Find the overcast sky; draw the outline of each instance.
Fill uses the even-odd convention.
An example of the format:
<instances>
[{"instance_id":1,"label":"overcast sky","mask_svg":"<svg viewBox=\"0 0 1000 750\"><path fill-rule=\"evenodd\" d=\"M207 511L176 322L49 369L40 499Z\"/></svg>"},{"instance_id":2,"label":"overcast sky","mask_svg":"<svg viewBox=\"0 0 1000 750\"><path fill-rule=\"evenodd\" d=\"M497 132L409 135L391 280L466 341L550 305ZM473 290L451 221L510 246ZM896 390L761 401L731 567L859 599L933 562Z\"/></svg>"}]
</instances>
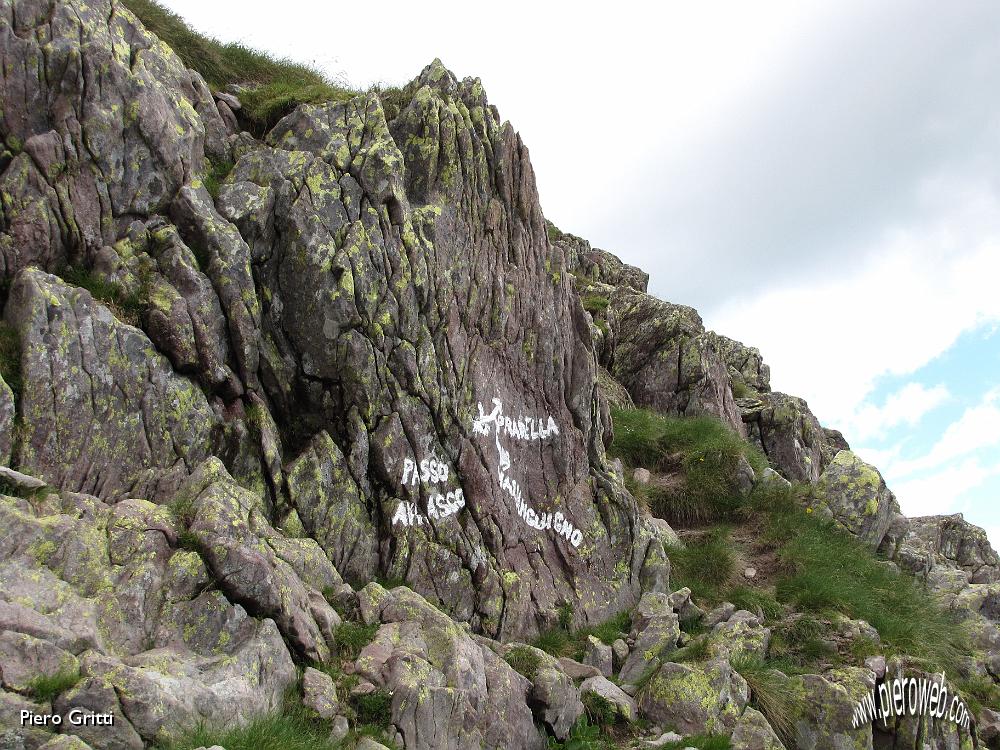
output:
<instances>
[{"instance_id":1,"label":"overcast sky","mask_svg":"<svg viewBox=\"0 0 1000 750\"><path fill-rule=\"evenodd\" d=\"M544 210L556 224L650 271L653 294L697 307L710 327L760 348L772 368L774 388L805 397L825 424L840 428L859 452L880 467L908 514L963 512L1000 542L1000 176L1000 2L828 2L605 4L591 9L580 3L327 3L285 0L277 13L274 2L168 0L167 4L203 31L313 63L354 86L406 82L437 56L460 77L478 76L503 117L511 121L531 150Z\"/></svg>"}]
</instances>

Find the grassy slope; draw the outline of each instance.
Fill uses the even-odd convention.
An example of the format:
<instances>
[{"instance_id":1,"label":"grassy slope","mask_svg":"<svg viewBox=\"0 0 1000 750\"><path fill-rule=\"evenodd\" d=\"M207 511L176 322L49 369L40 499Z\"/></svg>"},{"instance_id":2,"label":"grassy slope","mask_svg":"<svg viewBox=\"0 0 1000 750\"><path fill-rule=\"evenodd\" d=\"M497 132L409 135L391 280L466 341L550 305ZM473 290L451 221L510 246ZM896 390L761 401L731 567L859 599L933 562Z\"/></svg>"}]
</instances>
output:
<instances>
[{"instance_id":1,"label":"grassy slope","mask_svg":"<svg viewBox=\"0 0 1000 750\"><path fill-rule=\"evenodd\" d=\"M685 478L685 489L661 498L642 486L652 512L682 525L712 523L718 524L690 540L685 549L670 550L676 582L691 586L696 596L712 601L737 599L777 616L776 599L788 608L818 616L843 615L868 622L877 629L882 640L882 651L912 656L932 667L952 667L960 653L967 651L963 630L915 580L877 559L868 548L830 523L807 514L794 499L800 488L761 490L744 501L735 494L731 472L741 454L760 469L761 455L715 420L671 418L643 410L615 411L615 440L610 451L629 465L677 471ZM764 533L766 544L774 550L780 564L773 591L733 583L737 559L729 539L730 525L752 523ZM793 633L787 636L806 658L817 634Z\"/></svg>"},{"instance_id":2,"label":"grassy slope","mask_svg":"<svg viewBox=\"0 0 1000 750\"><path fill-rule=\"evenodd\" d=\"M189 28L181 18L153 0L123 0L124 4L140 19L147 28L170 46L187 66L199 72L213 88L220 89L230 84L240 84L248 89L239 95L243 107L239 115L252 131L260 136L298 104L348 100L359 92L332 82L316 69L285 59L277 59L266 53L254 50L239 43L224 44Z\"/></svg>"}]
</instances>

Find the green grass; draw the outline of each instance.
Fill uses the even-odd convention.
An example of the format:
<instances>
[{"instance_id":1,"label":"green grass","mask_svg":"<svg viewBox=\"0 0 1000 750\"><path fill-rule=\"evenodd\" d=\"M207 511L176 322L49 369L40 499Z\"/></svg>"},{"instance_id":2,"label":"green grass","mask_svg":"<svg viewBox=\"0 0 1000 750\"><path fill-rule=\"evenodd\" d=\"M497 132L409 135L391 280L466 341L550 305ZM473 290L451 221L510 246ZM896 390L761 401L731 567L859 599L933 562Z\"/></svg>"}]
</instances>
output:
<instances>
[{"instance_id":1,"label":"green grass","mask_svg":"<svg viewBox=\"0 0 1000 750\"><path fill-rule=\"evenodd\" d=\"M371 693L352 696L350 701L355 712L357 724L382 730L387 729L391 721L391 713L392 697L387 691L377 690Z\"/></svg>"},{"instance_id":2,"label":"green grass","mask_svg":"<svg viewBox=\"0 0 1000 750\"><path fill-rule=\"evenodd\" d=\"M594 693L586 693L581 697L589 724L605 728L611 727L626 720L617 709L615 705L601 696Z\"/></svg>"},{"instance_id":3,"label":"green grass","mask_svg":"<svg viewBox=\"0 0 1000 750\"><path fill-rule=\"evenodd\" d=\"M743 609L755 613L760 612L768 621L779 617L784 613L784 608L773 595L766 591L745 585L737 585L727 590L725 598L732 603L739 609Z\"/></svg>"},{"instance_id":4,"label":"green grass","mask_svg":"<svg viewBox=\"0 0 1000 750\"><path fill-rule=\"evenodd\" d=\"M687 737L681 740L666 744L661 747L665 750L680 750L691 747L697 750L731 750L732 746L729 738L723 735L713 735L703 734Z\"/></svg>"},{"instance_id":5,"label":"green grass","mask_svg":"<svg viewBox=\"0 0 1000 750\"><path fill-rule=\"evenodd\" d=\"M707 638L699 638L692 641L683 647L669 654L669 660L679 663L703 661L708 659L710 655L710 648Z\"/></svg>"},{"instance_id":6,"label":"green grass","mask_svg":"<svg viewBox=\"0 0 1000 750\"><path fill-rule=\"evenodd\" d=\"M763 714L777 734L790 746L794 746L795 723L805 710L804 693L798 689L797 679L785 675L769 663L755 658L744 658L735 659L732 666L746 681L750 689L750 704Z\"/></svg>"},{"instance_id":7,"label":"green grass","mask_svg":"<svg viewBox=\"0 0 1000 750\"><path fill-rule=\"evenodd\" d=\"M285 59L279 59L236 42L225 44L192 30L184 20L153 0L124 0L124 4L139 18L148 29L169 45L187 66L199 72L213 88L220 89L234 83L246 86L248 90L238 95L243 108L236 114L257 136L265 133L282 117L292 111L298 104L345 101L359 93L330 80L315 68Z\"/></svg>"},{"instance_id":8,"label":"green grass","mask_svg":"<svg viewBox=\"0 0 1000 750\"><path fill-rule=\"evenodd\" d=\"M208 170L203 179L203 183L207 190L214 199L218 198L220 188L223 182L232 170L234 166L231 161L210 161Z\"/></svg>"},{"instance_id":9,"label":"green grass","mask_svg":"<svg viewBox=\"0 0 1000 750\"><path fill-rule=\"evenodd\" d=\"M569 657L579 661L585 656L588 636L592 635L608 645L627 634L632 626L629 612L618 613L599 625L575 629L571 628L572 618L572 607L564 605L559 608L558 626L542 633L532 645L545 652L557 657Z\"/></svg>"},{"instance_id":10,"label":"green grass","mask_svg":"<svg viewBox=\"0 0 1000 750\"><path fill-rule=\"evenodd\" d=\"M345 659L356 660L362 649L373 640L378 629L378 624L365 625L344 620L335 632L334 639L338 649L338 655Z\"/></svg>"},{"instance_id":11,"label":"green grass","mask_svg":"<svg viewBox=\"0 0 1000 750\"><path fill-rule=\"evenodd\" d=\"M194 750L218 745L230 750L334 750L342 746L329 741L330 728L328 724L310 717L300 702L290 696L286 700L282 711L254 719L247 725L240 727L214 727L208 724L202 724L174 739L158 746L163 750Z\"/></svg>"},{"instance_id":12,"label":"green grass","mask_svg":"<svg viewBox=\"0 0 1000 750\"><path fill-rule=\"evenodd\" d=\"M990 677L975 676L957 680L956 685L962 698L971 712L974 716L978 716L984 707L996 710L1000 705L1000 687Z\"/></svg>"},{"instance_id":13,"label":"green grass","mask_svg":"<svg viewBox=\"0 0 1000 750\"><path fill-rule=\"evenodd\" d=\"M34 678L28 683L26 693L38 701L50 701L75 686L81 679L79 669L66 669L50 675L40 675Z\"/></svg>"},{"instance_id":14,"label":"green grass","mask_svg":"<svg viewBox=\"0 0 1000 750\"><path fill-rule=\"evenodd\" d=\"M61 278L69 284L85 289L97 300L103 303L114 313L116 317L124 322L137 327L145 306L140 295L128 292L120 285L105 279L95 272L68 266L61 274Z\"/></svg>"},{"instance_id":15,"label":"green grass","mask_svg":"<svg viewBox=\"0 0 1000 750\"><path fill-rule=\"evenodd\" d=\"M951 667L962 654L968 651L965 633L959 623L910 577L895 571L877 559L866 545L829 523L798 509L771 512L769 536L779 547L779 556L787 572L777 582L778 599L806 612L838 612L855 619L863 619L876 628L888 653L907 654L921 660L934 669Z\"/></svg>"},{"instance_id":16,"label":"green grass","mask_svg":"<svg viewBox=\"0 0 1000 750\"><path fill-rule=\"evenodd\" d=\"M191 551L200 552L201 548L201 544L199 538L195 533L185 529L181 531L177 534L177 548Z\"/></svg>"},{"instance_id":17,"label":"green grass","mask_svg":"<svg viewBox=\"0 0 1000 750\"><path fill-rule=\"evenodd\" d=\"M78 669L66 669L50 675L40 675L34 678L28 683L26 691L29 696L38 701L45 702L51 701L64 692L75 686L81 679Z\"/></svg>"},{"instance_id":18,"label":"green grass","mask_svg":"<svg viewBox=\"0 0 1000 750\"><path fill-rule=\"evenodd\" d=\"M504 658L508 665L530 681L534 680L540 666L541 658L531 648L524 646L515 646L508 651Z\"/></svg>"},{"instance_id":19,"label":"green grass","mask_svg":"<svg viewBox=\"0 0 1000 750\"><path fill-rule=\"evenodd\" d=\"M19 400L23 386L21 370L21 348L19 338L13 328L5 322L0 321L0 376L13 392L15 401Z\"/></svg>"},{"instance_id":20,"label":"green grass","mask_svg":"<svg viewBox=\"0 0 1000 750\"><path fill-rule=\"evenodd\" d=\"M548 744L550 750L611 750L612 746L605 737L600 727L590 723L586 716L581 716L571 729L567 739L561 742L553 737L549 737Z\"/></svg>"},{"instance_id":21,"label":"green grass","mask_svg":"<svg viewBox=\"0 0 1000 750\"><path fill-rule=\"evenodd\" d=\"M615 436L609 452L631 467L643 467L655 472L679 474L684 478L677 487L660 487L654 483L638 487L630 484L629 489L640 495L654 515L680 525L692 525L733 518L744 504L738 489L737 468L741 458L745 458L756 471L761 471L768 465L763 455L716 419L709 417L666 417L644 409L612 409Z\"/></svg>"},{"instance_id":22,"label":"green grass","mask_svg":"<svg viewBox=\"0 0 1000 750\"><path fill-rule=\"evenodd\" d=\"M581 299L582 303L585 310L593 315L603 313L609 305L609 299L603 295L595 294L586 294Z\"/></svg>"},{"instance_id":23,"label":"green grass","mask_svg":"<svg viewBox=\"0 0 1000 750\"><path fill-rule=\"evenodd\" d=\"M774 660L781 660L786 667L785 671L799 673L814 669L818 670L821 664L839 661L837 651L831 644L831 633L828 625L809 615L805 614L791 620L782 622L773 627L769 655Z\"/></svg>"},{"instance_id":24,"label":"green grass","mask_svg":"<svg viewBox=\"0 0 1000 750\"><path fill-rule=\"evenodd\" d=\"M671 562L672 583L674 587L688 587L699 597L718 602L737 573L737 558L734 552L728 529L724 527L716 527L704 533L686 540L684 547L671 547L666 551Z\"/></svg>"}]
</instances>

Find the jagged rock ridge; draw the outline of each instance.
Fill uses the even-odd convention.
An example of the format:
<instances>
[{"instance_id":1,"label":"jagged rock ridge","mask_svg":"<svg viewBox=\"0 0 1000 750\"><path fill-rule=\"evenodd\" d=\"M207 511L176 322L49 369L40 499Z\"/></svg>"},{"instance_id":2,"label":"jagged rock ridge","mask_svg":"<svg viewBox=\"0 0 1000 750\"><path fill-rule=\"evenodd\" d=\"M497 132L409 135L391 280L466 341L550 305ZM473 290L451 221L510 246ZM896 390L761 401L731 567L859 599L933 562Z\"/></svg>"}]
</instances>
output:
<instances>
[{"instance_id":1,"label":"jagged rock ridge","mask_svg":"<svg viewBox=\"0 0 1000 750\"><path fill-rule=\"evenodd\" d=\"M959 519L905 520L877 471L858 462L839 433L822 428L801 399L772 392L760 352L704 329L696 311L646 295L648 275L545 224L526 147L472 78L459 81L436 60L387 105L373 92L342 104L300 105L260 140L239 129L233 95L215 92L116 1L50 3L22 0L2 6L0 277L5 329L20 349L12 389L0 378L0 511L5 532L0 543L0 742L56 748L49 729L18 727L19 711L65 714L76 707L117 716L114 731L86 728L75 734L95 749L149 747L200 721L240 723L278 708L299 664L340 665L358 677L357 690L391 695L390 739L407 748L545 747L545 734L566 739L590 694L684 730L725 732L741 747L782 747L766 718L748 707L748 687L731 663L737 653L765 653L770 631L753 612L699 610L686 589L672 593L665 544L677 541L669 525L642 512L604 451L612 436L609 401L684 415L711 414L759 446L785 479L816 483L815 507L973 612L983 650L998 653L997 557L983 536ZM597 623L632 610L631 631L611 645L594 644L596 666L534 653L535 670L513 670L520 644L568 616L577 625ZM870 746L871 735L823 733L823 725L877 678L874 670L808 680L800 747ZM680 621L694 617L712 629L711 661L660 670L639 700L604 678L613 675L630 691L649 666L681 644ZM339 636L345 617L374 629L374 639L354 655ZM37 693L31 679L52 672L79 677L52 699ZM311 697L310 704L336 714L336 696ZM206 177L221 164L228 174L217 188ZM324 691L325 679L310 673L310 691ZM407 584L386 591L375 578ZM712 700L691 696L709 684Z\"/></svg>"}]
</instances>

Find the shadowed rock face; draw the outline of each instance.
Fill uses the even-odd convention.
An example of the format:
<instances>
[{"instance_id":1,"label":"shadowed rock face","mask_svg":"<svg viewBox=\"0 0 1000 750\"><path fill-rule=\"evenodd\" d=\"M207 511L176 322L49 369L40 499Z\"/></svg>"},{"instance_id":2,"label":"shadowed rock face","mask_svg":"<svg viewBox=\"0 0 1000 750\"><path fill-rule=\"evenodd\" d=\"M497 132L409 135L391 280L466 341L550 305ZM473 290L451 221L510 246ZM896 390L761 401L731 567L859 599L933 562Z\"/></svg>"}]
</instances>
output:
<instances>
[{"instance_id":1,"label":"shadowed rock face","mask_svg":"<svg viewBox=\"0 0 1000 750\"><path fill-rule=\"evenodd\" d=\"M637 601L645 559L663 560L603 453L609 425L597 389L598 371L589 321L566 274L567 249L549 244L526 147L488 102L478 80L458 81L437 61L404 89L390 122L374 93L340 104L299 107L262 141L229 133L204 82L117 3L19 3L7 8L0 31L4 39L4 142L24 146L4 164L11 200L0 217L1 274L11 285L4 314L22 342L25 389L18 409L26 427L12 447L15 463L59 489L169 501L181 483L209 457L218 457L239 484L264 496L261 507L277 524L294 512L350 581L360 585L379 574L404 581L483 633L537 633L561 602L573 602L580 620L599 620ZM117 300L112 307L30 265L61 274L70 265L89 272L94 294L107 300L109 286L140 305L131 318ZM216 199L200 184L207 157L236 160ZM609 277L631 279L639 272L601 255L586 261Z\"/></svg>"}]
</instances>

